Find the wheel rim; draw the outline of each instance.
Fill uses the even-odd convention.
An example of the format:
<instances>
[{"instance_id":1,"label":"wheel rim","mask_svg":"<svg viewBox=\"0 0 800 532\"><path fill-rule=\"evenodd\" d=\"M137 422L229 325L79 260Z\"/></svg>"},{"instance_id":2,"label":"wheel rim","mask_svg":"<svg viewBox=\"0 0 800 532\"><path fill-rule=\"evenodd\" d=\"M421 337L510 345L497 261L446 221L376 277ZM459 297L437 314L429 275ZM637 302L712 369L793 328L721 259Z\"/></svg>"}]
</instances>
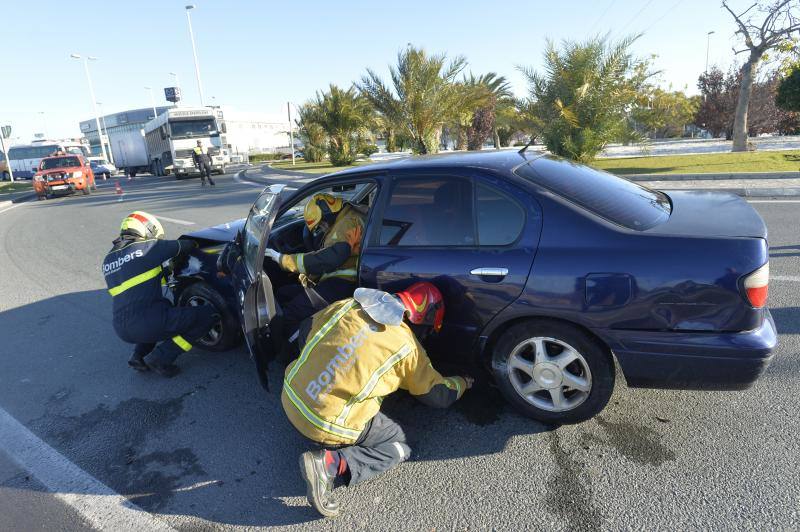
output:
<instances>
[{"instance_id":1,"label":"wheel rim","mask_svg":"<svg viewBox=\"0 0 800 532\"><path fill-rule=\"evenodd\" d=\"M564 412L576 408L588 398L592 385L591 373L587 361L575 348L560 340L548 337L533 337L517 345L509 355L507 369L509 379L516 392L528 403L543 410L554 412Z\"/></svg>"},{"instance_id":2,"label":"wheel rim","mask_svg":"<svg viewBox=\"0 0 800 532\"><path fill-rule=\"evenodd\" d=\"M216 321L207 334L198 340L200 344L211 347L215 346L220 343L223 336L223 330L222 319ZM210 306L216 310L216 307L207 299L198 295L192 295L187 301L187 306L197 307L200 306Z\"/></svg>"}]
</instances>

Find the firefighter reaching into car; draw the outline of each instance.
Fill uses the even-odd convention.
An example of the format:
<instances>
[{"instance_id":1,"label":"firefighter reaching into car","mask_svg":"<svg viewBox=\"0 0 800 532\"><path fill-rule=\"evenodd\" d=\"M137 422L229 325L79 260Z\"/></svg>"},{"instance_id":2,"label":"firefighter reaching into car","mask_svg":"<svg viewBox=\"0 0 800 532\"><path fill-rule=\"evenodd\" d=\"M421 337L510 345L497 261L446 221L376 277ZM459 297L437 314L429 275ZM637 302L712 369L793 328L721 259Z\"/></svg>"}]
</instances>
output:
<instances>
[{"instance_id":1,"label":"firefighter reaching into car","mask_svg":"<svg viewBox=\"0 0 800 532\"><path fill-rule=\"evenodd\" d=\"M191 349L194 342L206 335L220 317L211 306L175 307L163 295L162 287L165 283L164 263L179 255L184 255L197 247L197 242L190 240L166 240L163 228L157 218L145 212L137 211L130 214L122 221L119 238L114 240L112 248L103 261L102 269L113 304L113 325L116 332L123 341L136 345L128 364L133 368L140 371L152 370L168 378L180 373L175 361L180 354Z\"/></svg>"},{"instance_id":2,"label":"firefighter reaching into car","mask_svg":"<svg viewBox=\"0 0 800 532\"><path fill-rule=\"evenodd\" d=\"M300 357L286 368L281 401L289 421L305 437L325 447L321 450L306 452L300 458L301 475L306 483L308 500L322 515L330 517L338 514L339 506L332 496L334 481L339 480L348 485L357 484L388 470L407 459L411 453L402 428L380 411L383 397L403 388L427 406L445 408L460 398L474 383L471 377L444 377L434 369L420 341L431 332L441 329L445 310L442 295L432 283L420 282L395 295L374 289L358 288L353 297L333 304L304 322L301 332L302 351Z\"/></svg>"},{"instance_id":3,"label":"firefighter reaching into car","mask_svg":"<svg viewBox=\"0 0 800 532\"><path fill-rule=\"evenodd\" d=\"M283 332L290 341L302 321L329 304L352 296L357 284L357 272L365 215L358 207L330 194L320 193L314 195L304 208L307 235L311 238L304 239L314 248L305 253L283 254L268 248L264 254L276 262L283 270L300 274L300 284L283 287L278 291L277 296L283 307ZM322 244L315 247L314 241Z\"/></svg>"}]
</instances>

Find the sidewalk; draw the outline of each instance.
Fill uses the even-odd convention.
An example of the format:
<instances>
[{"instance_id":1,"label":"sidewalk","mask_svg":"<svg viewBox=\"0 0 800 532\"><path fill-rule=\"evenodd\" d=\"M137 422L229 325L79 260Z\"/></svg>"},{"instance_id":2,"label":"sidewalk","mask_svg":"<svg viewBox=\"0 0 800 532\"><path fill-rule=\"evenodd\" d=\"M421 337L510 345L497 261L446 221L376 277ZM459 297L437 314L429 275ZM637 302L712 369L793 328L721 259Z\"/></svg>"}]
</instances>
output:
<instances>
[{"instance_id":1,"label":"sidewalk","mask_svg":"<svg viewBox=\"0 0 800 532\"><path fill-rule=\"evenodd\" d=\"M0 195L0 209L8 208L13 204L22 202L27 201L36 197L35 193L30 190L26 191L23 191Z\"/></svg>"}]
</instances>

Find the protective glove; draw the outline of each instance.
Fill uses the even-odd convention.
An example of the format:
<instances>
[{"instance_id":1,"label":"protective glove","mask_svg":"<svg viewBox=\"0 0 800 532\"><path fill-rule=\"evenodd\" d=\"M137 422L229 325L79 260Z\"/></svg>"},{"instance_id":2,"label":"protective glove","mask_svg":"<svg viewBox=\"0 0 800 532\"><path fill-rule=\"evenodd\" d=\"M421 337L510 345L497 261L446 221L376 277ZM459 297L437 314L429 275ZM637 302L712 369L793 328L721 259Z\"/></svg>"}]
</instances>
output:
<instances>
[{"instance_id":1,"label":"protective glove","mask_svg":"<svg viewBox=\"0 0 800 532\"><path fill-rule=\"evenodd\" d=\"M280 265L280 261L281 253L269 248L265 248L265 257L267 257L274 261Z\"/></svg>"}]
</instances>

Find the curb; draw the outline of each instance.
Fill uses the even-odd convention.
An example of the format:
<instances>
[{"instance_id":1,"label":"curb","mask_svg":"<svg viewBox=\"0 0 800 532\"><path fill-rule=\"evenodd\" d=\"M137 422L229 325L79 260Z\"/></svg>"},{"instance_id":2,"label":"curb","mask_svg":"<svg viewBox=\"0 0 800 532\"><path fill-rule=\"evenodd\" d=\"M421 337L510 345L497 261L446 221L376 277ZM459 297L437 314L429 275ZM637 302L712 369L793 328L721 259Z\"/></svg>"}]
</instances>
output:
<instances>
[{"instance_id":1,"label":"curb","mask_svg":"<svg viewBox=\"0 0 800 532\"><path fill-rule=\"evenodd\" d=\"M665 192L676 191L708 192L725 193L729 193L744 197L796 197L800 196L800 188L794 187L769 188L753 187L725 188L667 188L662 187L658 189Z\"/></svg>"},{"instance_id":2,"label":"curb","mask_svg":"<svg viewBox=\"0 0 800 532\"><path fill-rule=\"evenodd\" d=\"M722 180L745 179L749 180L770 179L796 179L800 178L800 171L796 172L759 172L737 173L720 173L698 174L614 174L621 177L637 181L647 182L648 181L692 181L715 180Z\"/></svg>"},{"instance_id":3,"label":"curb","mask_svg":"<svg viewBox=\"0 0 800 532\"><path fill-rule=\"evenodd\" d=\"M0 209L12 206L14 204L22 203L30 200L36 197L36 193L30 192L32 193L27 193L16 197L10 200L0 200Z\"/></svg>"}]
</instances>

